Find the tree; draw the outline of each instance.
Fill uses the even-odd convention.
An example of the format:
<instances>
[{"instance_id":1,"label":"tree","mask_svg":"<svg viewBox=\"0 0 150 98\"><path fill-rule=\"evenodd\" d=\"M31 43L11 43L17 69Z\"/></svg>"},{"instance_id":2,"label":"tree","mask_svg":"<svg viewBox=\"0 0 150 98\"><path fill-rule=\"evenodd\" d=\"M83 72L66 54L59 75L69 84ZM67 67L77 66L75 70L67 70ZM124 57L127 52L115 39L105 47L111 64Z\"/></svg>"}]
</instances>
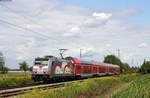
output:
<instances>
[{"instance_id":1,"label":"tree","mask_svg":"<svg viewBox=\"0 0 150 98\"><path fill-rule=\"evenodd\" d=\"M140 71L139 69L140 72L145 74L150 73L150 61L144 61L142 65L141 66Z\"/></svg>"},{"instance_id":2,"label":"tree","mask_svg":"<svg viewBox=\"0 0 150 98\"><path fill-rule=\"evenodd\" d=\"M29 65L24 61L20 63L19 62L20 68L20 70L23 70L25 72L29 70Z\"/></svg>"},{"instance_id":3,"label":"tree","mask_svg":"<svg viewBox=\"0 0 150 98\"><path fill-rule=\"evenodd\" d=\"M130 66L126 63L122 63L122 62L119 58L114 55L107 55L104 59L104 63L106 63L115 64L120 66L120 70L122 73L129 70Z\"/></svg>"},{"instance_id":4,"label":"tree","mask_svg":"<svg viewBox=\"0 0 150 98\"><path fill-rule=\"evenodd\" d=\"M107 55L104 59L104 63L108 63L115 64L119 65L122 64L122 63L119 58L118 58L114 55Z\"/></svg>"},{"instance_id":5,"label":"tree","mask_svg":"<svg viewBox=\"0 0 150 98\"><path fill-rule=\"evenodd\" d=\"M32 71L32 67L33 66L29 67L29 71L33 72Z\"/></svg>"},{"instance_id":6,"label":"tree","mask_svg":"<svg viewBox=\"0 0 150 98\"><path fill-rule=\"evenodd\" d=\"M123 66L124 72L129 73L130 71L130 67L128 63L123 63Z\"/></svg>"},{"instance_id":7,"label":"tree","mask_svg":"<svg viewBox=\"0 0 150 98\"><path fill-rule=\"evenodd\" d=\"M131 67L130 69L130 73L138 73L140 68L138 67Z\"/></svg>"},{"instance_id":8,"label":"tree","mask_svg":"<svg viewBox=\"0 0 150 98\"><path fill-rule=\"evenodd\" d=\"M2 74L6 74L8 72L8 68L6 66L5 68L5 63L4 58L2 53L0 51L0 73Z\"/></svg>"},{"instance_id":9,"label":"tree","mask_svg":"<svg viewBox=\"0 0 150 98\"><path fill-rule=\"evenodd\" d=\"M2 70L3 66L2 62L1 64L0 62L0 70Z\"/></svg>"},{"instance_id":10,"label":"tree","mask_svg":"<svg viewBox=\"0 0 150 98\"><path fill-rule=\"evenodd\" d=\"M4 74L8 73L8 68L6 67L2 67L0 71L1 71L2 74Z\"/></svg>"},{"instance_id":11,"label":"tree","mask_svg":"<svg viewBox=\"0 0 150 98\"><path fill-rule=\"evenodd\" d=\"M4 66L4 63L0 63L0 73L5 74L8 72L8 68Z\"/></svg>"}]
</instances>

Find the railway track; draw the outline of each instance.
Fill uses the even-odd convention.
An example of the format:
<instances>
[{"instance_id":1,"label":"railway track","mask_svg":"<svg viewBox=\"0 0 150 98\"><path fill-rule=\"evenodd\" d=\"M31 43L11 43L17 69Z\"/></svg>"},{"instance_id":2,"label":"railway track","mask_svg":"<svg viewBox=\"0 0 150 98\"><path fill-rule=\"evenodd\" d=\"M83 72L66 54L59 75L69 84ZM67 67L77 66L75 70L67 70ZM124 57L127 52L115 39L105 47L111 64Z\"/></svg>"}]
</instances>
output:
<instances>
[{"instance_id":1,"label":"railway track","mask_svg":"<svg viewBox=\"0 0 150 98\"><path fill-rule=\"evenodd\" d=\"M51 84L46 84L33 86L18 88L16 88L4 90L0 90L0 98L3 97L1 98L6 98L18 95L26 93L25 92L25 91L39 88L43 89L47 89L58 88L66 86L65 85L65 83L80 82L84 81L82 80L73 80L75 81L63 82Z\"/></svg>"}]
</instances>

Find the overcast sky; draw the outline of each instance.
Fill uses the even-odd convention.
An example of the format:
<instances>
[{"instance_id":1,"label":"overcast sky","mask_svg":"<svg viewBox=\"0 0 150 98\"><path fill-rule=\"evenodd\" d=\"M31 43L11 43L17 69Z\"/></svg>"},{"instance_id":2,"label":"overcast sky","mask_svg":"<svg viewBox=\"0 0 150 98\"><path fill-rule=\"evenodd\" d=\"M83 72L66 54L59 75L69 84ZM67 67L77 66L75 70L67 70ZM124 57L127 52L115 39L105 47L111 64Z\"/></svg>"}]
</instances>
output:
<instances>
[{"instance_id":1,"label":"overcast sky","mask_svg":"<svg viewBox=\"0 0 150 98\"><path fill-rule=\"evenodd\" d=\"M81 47L84 58L99 61L103 61L104 57L109 54L113 54L118 56L117 50L120 49L120 57L123 62L127 62L132 66L139 66L145 59L150 61L150 20L149 22L150 12L149 14L150 6L149 8L150 0L13 0L10 2L0 2L0 51L4 54L6 61L6 66L10 68L18 68L18 63L24 60L28 62L31 66L33 63L33 59L38 56L52 55L58 56L58 48L66 48L70 50L65 53L66 56L72 56L79 57L79 50Z\"/></svg>"}]
</instances>

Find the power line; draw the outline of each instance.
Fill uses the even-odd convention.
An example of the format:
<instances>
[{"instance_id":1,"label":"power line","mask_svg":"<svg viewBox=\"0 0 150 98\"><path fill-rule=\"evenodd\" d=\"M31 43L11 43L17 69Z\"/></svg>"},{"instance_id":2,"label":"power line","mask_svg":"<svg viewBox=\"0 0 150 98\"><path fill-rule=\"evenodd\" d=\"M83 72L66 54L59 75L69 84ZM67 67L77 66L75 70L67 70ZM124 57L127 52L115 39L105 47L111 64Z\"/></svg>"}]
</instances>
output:
<instances>
[{"instance_id":1,"label":"power line","mask_svg":"<svg viewBox=\"0 0 150 98\"><path fill-rule=\"evenodd\" d=\"M43 26L40 24L39 24L33 20L28 18L30 16L25 16L21 14L19 14L14 10L2 4L0 4L1 6L7 9L11 12L17 14L15 15L21 16L27 20L34 23L39 25L43 27L45 26Z\"/></svg>"},{"instance_id":2,"label":"power line","mask_svg":"<svg viewBox=\"0 0 150 98\"><path fill-rule=\"evenodd\" d=\"M49 37L40 33L27 28L25 28L21 26L8 22L4 20L1 20L0 18L0 22L13 26L24 30L27 31L38 34L47 39L49 39ZM55 40L54 38L53 40ZM52 38L51 37L51 39L52 39Z\"/></svg>"},{"instance_id":3,"label":"power line","mask_svg":"<svg viewBox=\"0 0 150 98\"><path fill-rule=\"evenodd\" d=\"M27 20L35 24L39 25L43 27L43 26L39 24L31 19L27 18L28 17L21 14L19 14L14 10L2 4L0 4L2 7L6 8L10 11L20 16L21 16ZM22 27L17 25L13 24L13 26L16 25L15 26L20 28L31 32L38 33L38 34L43 36L47 38L49 38L49 37L40 33L41 32L36 32L30 29ZM8 23L7 21L7 24L12 25L12 23ZM55 39L51 38L50 39L56 40ZM4 22L3 19L2 21ZM6 21L5 22L6 24Z\"/></svg>"}]
</instances>

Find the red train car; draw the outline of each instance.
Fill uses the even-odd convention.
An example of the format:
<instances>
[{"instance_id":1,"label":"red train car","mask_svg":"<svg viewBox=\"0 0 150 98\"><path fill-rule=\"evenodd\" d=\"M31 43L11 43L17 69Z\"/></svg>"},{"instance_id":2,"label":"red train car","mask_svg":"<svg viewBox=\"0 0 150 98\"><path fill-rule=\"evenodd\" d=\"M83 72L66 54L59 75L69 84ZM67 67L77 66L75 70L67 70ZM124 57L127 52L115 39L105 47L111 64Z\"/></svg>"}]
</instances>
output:
<instances>
[{"instance_id":1,"label":"red train car","mask_svg":"<svg viewBox=\"0 0 150 98\"><path fill-rule=\"evenodd\" d=\"M67 78L84 77L89 77L98 75L113 74L119 74L120 72L120 67L117 65L108 64L104 63L99 63L86 60L80 60L75 58L69 57L63 59L59 59L55 57L51 56L45 56L47 57L40 58L36 58L34 62L33 68L32 69L32 76L33 80L38 81L42 81L54 79Z\"/></svg>"},{"instance_id":2,"label":"red train car","mask_svg":"<svg viewBox=\"0 0 150 98\"><path fill-rule=\"evenodd\" d=\"M75 69L74 73L77 75L84 76L91 76L98 75L113 74L119 74L120 72L120 67L117 65L110 64L104 63L100 63L89 61L80 60L72 58L71 60L74 66L74 71Z\"/></svg>"}]
</instances>

